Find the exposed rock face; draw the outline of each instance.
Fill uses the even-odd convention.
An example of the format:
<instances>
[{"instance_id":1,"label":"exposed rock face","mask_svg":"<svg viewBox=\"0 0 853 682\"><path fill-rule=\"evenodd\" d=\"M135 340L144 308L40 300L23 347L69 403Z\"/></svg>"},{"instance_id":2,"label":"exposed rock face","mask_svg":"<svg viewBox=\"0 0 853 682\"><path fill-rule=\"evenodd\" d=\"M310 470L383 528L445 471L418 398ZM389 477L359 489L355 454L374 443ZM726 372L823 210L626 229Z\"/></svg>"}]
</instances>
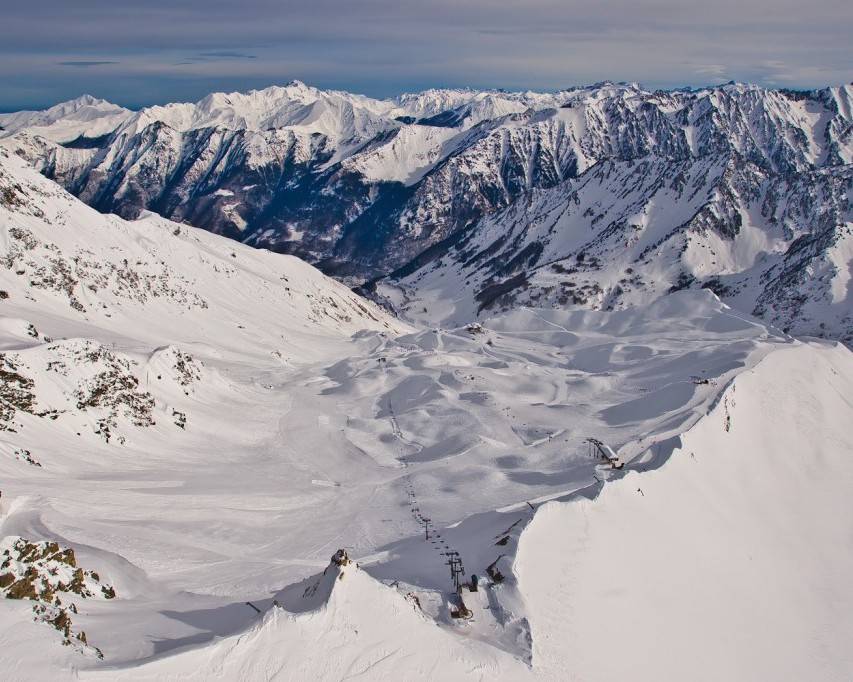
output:
<instances>
[{"instance_id":1,"label":"exposed rock face","mask_svg":"<svg viewBox=\"0 0 853 682\"><path fill-rule=\"evenodd\" d=\"M101 582L97 573L78 567L73 548L62 549L57 542L32 542L20 537L9 536L0 543L0 595L8 599L24 599L38 602L33 608L36 620L50 624L62 634L64 644L82 648L89 648L85 632L72 630L71 614L77 614L77 607L70 599L76 598L83 599L96 598L109 599L116 598L115 590L111 585ZM102 658L101 652L92 646L91 651Z\"/></svg>"},{"instance_id":2,"label":"exposed rock face","mask_svg":"<svg viewBox=\"0 0 853 682\"><path fill-rule=\"evenodd\" d=\"M330 562L338 566L344 566L349 565L350 561L346 550L342 548L337 551L332 557Z\"/></svg>"},{"instance_id":3,"label":"exposed rock face","mask_svg":"<svg viewBox=\"0 0 853 682\"><path fill-rule=\"evenodd\" d=\"M24 415L65 422L64 415L85 415L96 433L109 443L117 426L148 427L155 425L154 412L156 402L151 393L141 387L138 375L145 372L138 361L125 357L89 340L73 339L36 344L25 350L0 352L0 430L18 432L25 427ZM196 368L200 365L187 354L171 349L178 353L184 369L188 366ZM30 451L24 451L19 458L41 466L32 460ZM38 393L51 396L49 400L37 400ZM119 436L116 442L123 443L125 437ZM176 365L176 373L185 379Z\"/></svg>"},{"instance_id":4,"label":"exposed rock face","mask_svg":"<svg viewBox=\"0 0 853 682\"><path fill-rule=\"evenodd\" d=\"M634 85L606 83L549 94L436 90L382 101L293 84L245 94L214 94L197 103L123 112L102 102L76 101L29 118L20 114L0 116L8 132L5 143L94 207L134 218L147 208L263 248L296 254L351 282L398 272L402 277L429 263L463 264L474 314L519 303L608 308L648 299L675 288L707 286L730 302L796 333L815 333L849 339L851 321L840 305L849 265L851 162L853 158L853 86L798 92L735 84L693 91L651 92ZM59 257L36 279L44 285L71 291L77 274ZM546 268L554 265L577 270L573 277L546 277ZM23 237L12 255L16 262L25 259L26 241ZM11 186L0 200L19 203L21 194ZM74 116L90 122L73 126Z\"/></svg>"},{"instance_id":5,"label":"exposed rock face","mask_svg":"<svg viewBox=\"0 0 853 682\"><path fill-rule=\"evenodd\" d=\"M459 238L417 258L385 281L404 290L403 308L415 317L434 300L455 300L451 313L424 311L422 316L434 323L461 324L483 315L519 306L617 309L651 300L682 288L709 288L731 306L760 317L792 334L819 336L853 343L853 294L848 285L853 252L853 166L847 165L800 173L776 174L740 156L724 161L708 156L676 163L660 158L600 163L584 175L549 190L541 191L481 221ZM384 293L401 306L401 298L387 288Z\"/></svg>"}]
</instances>

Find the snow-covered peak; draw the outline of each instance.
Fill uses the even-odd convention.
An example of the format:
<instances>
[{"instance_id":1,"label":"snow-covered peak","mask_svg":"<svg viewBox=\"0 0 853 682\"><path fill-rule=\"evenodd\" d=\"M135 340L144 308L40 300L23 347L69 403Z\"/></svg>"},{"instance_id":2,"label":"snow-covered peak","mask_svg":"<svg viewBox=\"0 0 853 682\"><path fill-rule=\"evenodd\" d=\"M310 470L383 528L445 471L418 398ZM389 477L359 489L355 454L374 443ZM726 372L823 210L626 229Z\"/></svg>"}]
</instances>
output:
<instances>
[{"instance_id":1,"label":"snow-covered peak","mask_svg":"<svg viewBox=\"0 0 853 682\"><path fill-rule=\"evenodd\" d=\"M91 120L99 115L119 113L128 113L129 110L107 101L86 94L77 98L62 102L42 111L29 111L17 112L24 117L28 118L32 124L41 125L46 125L62 118L70 118L78 120Z\"/></svg>"},{"instance_id":2,"label":"snow-covered peak","mask_svg":"<svg viewBox=\"0 0 853 682\"><path fill-rule=\"evenodd\" d=\"M294 80L286 86L275 86L247 92L211 93L194 104L186 103L149 107L140 110L126 122L121 129L136 134L152 123L162 123L179 132L207 128L257 132L292 129L310 134L318 133L336 140L366 140L380 131L398 125L385 115L394 103L336 91L323 91Z\"/></svg>"},{"instance_id":3,"label":"snow-covered peak","mask_svg":"<svg viewBox=\"0 0 853 682\"><path fill-rule=\"evenodd\" d=\"M430 117L447 110L454 109L475 99L478 91L470 89L437 89L433 88L414 93L405 93L398 96L396 101L401 113L417 117Z\"/></svg>"},{"instance_id":4,"label":"snow-covered peak","mask_svg":"<svg viewBox=\"0 0 853 682\"><path fill-rule=\"evenodd\" d=\"M308 91L319 92L316 88L308 85L302 81L297 79L293 79L282 87L285 89L296 91ZM271 87L266 89L272 89L277 86L269 86Z\"/></svg>"},{"instance_id":5,"label":"snow-covered peak","mask_svg":"<svg viewBox=\"0 0 853 682\"><path fill-rule=\"evenodd\" d=\"M853 123L853 82L839 87L833 87L821 92L825 101L836 110L838 114L848 122Z\"/></svg>"},{"instance_id":6,"label":"snow-covered peak","mask_svg":"<svg viewBox=\"0 0 853 682\"><path fill-rule=\"evenodd\" d=\"M128 111L121 107L108 101L88 94L85 94L77 98L55 105L44 112L50 118L58 118L64 116L73 116L79 114L81 111L86 112L93 109L105 112L112 112L118 110Z\"/></svg>"},{"instance_id":7,"label":"snow-covered peak","mask_svg":"<svg viewBox=\"0 0 853 682\"><path fill-rule=\"evenodd\" d=\"M98 137L113 130L119 121L131 114L130 110L89 95L84 96L61 103L42 111L24 111L8 114L0 114L0 125L6 132L0 132L0 137L26 129L30 134L37 134L57 142L66 142L80 136L91 137Z\"/></svg>"},{"instance_id":8,"label":"snow-covered peak","mask_svg":"<svg viewBox=\"0 0 853 682\"><path fill-rule=\"evenodd\" d=\"M409 93L399 96L396 101L400 109L391 112L395 116L401 116L458 127L467 128L483 121L497 119L513 114L521 113L529 109L538 110L559 107L565 100L564 95L529 91L511 92L502 90L440 89L430 89L417 93Z\"/></svg>"}]
</instances>

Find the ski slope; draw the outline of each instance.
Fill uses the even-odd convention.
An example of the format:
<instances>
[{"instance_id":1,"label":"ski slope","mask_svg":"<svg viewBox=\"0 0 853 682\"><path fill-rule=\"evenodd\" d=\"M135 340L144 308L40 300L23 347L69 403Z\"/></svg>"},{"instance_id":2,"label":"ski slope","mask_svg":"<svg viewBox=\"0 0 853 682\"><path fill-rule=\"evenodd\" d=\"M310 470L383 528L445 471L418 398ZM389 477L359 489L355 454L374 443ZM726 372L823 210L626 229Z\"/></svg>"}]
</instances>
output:
<instances>
[{"instance_id":1,"label":"ski slope","mask_svg":"<svg viewBox=\"0 0 853 682\"><path fill-rule=\"evenodd\" d=\"M0 599L0 667L6 679L616 679L845 679L853 670L848 652L851 554L849 511L853 359L844 347L794 339L724 305L709 291L675 293L649 305L611 312L519 309L459 329L413 328L401 323L296 259L255 250L151 215L132 223L93 212L14 158L0 155L1 318L0 536L73 548L76 565L116 591L113 599L67 589L26 599ZM480 582L479 592L462 591L471 620L451 617L458 607L447 562L451 551ZM47 581L50 564L15 559L16 577L32 568ZM617 470L589 448L592 437L625 465ZM51 621L62 608L72 622L65 636ZM352 561L328 563L344 547Z\"/></svg>"},{"instance_id":2,"label":"ski slope","mask_svg":"<svg viewBox=\"0 0 853 682\"><path fill-rule=\"evenodd\" d=\"M634 472L604 488L596 501L548 505L538 513L521 540L516 569L530 605L535 669L549 679L848 680L853 670L851 609L853 597L848 578L853 568L853 523L849 512L852 477L849 387L853 372L849 351L837 346L802 345L770 354L756 368L737 377L708 416L686 433L666 464L656 471Z\"/></svg>"}]
</instances>

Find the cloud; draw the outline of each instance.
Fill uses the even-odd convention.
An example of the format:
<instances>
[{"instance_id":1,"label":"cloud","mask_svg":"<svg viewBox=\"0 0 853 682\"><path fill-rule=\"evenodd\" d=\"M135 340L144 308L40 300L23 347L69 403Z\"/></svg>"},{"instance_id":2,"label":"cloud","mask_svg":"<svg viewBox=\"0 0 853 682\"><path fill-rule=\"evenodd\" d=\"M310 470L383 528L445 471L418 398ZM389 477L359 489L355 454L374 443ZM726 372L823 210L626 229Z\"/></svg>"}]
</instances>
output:
<instances>
[{"instance_id":1,"label":"cloud","mask_svg":"<svg viewBox=\"0 0 853 682\"><path fill-rule=\"evenodd\" d=\"M63 61L58 63L59 65L66 66L76 67L81 68L87 68L96 66L105 65L117 64L120 62L114 61Z\"/></svg>"},{"instance_id":2,"label":"cloud","mask_svg":"<svg viewBox=\"0 0 853 682\"><path fill-rule=\"evenodd\" d=\"M16 3L4 9L0 61L0 109L49 104L88 91L129 106L177 100L197 100L211 90L243 90L299 79L316 86L345 89L383 96L434 86L457 86L553 89L605 80L636 81L650 87L696 86L731 79L806 88L853 80L852 3L847 0L641 0L315 0L308 4L302 0L153 0L104 4L101 0L39 0L37 11L31 3ZM56 73L56 62L79 68ZM117 62L109 69L86 68Z\"/></svg>"},{"instance_id":3,"label":"cloud","mask_svg":"<svg viewBox=\"0 0 853 682\"><path fill-rule=\"evenodd\" d=\"M719 77L725 75L728 70L726 66L719 64L703 64L701 65L697 65L692 67L693 72L700 75L705 76Z\"/></svg>"},{"instance_id":4,"label":"cloud","mask_svg":"<svg viewBox=\"0 0 853 682\"><path fill-rule=\"evenodd\" d=\"M194 60L209 61L221 59L258 59L257 55L250 54L234 51L215 51L211 52L205 52L192 56L186 58L189 60Z\"/></svg>"}]
</instances>

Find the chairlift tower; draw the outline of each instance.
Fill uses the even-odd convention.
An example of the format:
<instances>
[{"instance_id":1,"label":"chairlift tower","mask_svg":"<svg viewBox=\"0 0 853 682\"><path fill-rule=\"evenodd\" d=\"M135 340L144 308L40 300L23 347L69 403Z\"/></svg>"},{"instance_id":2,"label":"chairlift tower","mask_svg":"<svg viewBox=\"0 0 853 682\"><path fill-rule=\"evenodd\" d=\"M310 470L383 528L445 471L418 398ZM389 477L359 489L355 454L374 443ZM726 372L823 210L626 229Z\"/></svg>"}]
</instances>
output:
<instances>
[{"instance_id":1,"label":"chairlift tower","mask_svg":"<svg viewBox=\"0 0 853 682\"><path fill-rule=\"evenodd\" d=\"M624 462L620 462L618 457L613 456L612 454L605 449L605 445L599 440L591 437L586 440L590 445L590 454L593 456L599 457L609 463L613 469L622 469L624 465Z\"/></svg>"},{"instance_id":2,"label":"chairlift tower","mask_svg":"<svg viewBox=\"0 0 853 682\"><path fill-rule=\"evenodd\" d=\"M460 557L458 551L450 550L444 554L449 557L448 561L446 562L450 567L451 575L455 588L458 594L460 587L460 582L459 577L465 575L465 571Z\"/></svg>"}]
</instances>

